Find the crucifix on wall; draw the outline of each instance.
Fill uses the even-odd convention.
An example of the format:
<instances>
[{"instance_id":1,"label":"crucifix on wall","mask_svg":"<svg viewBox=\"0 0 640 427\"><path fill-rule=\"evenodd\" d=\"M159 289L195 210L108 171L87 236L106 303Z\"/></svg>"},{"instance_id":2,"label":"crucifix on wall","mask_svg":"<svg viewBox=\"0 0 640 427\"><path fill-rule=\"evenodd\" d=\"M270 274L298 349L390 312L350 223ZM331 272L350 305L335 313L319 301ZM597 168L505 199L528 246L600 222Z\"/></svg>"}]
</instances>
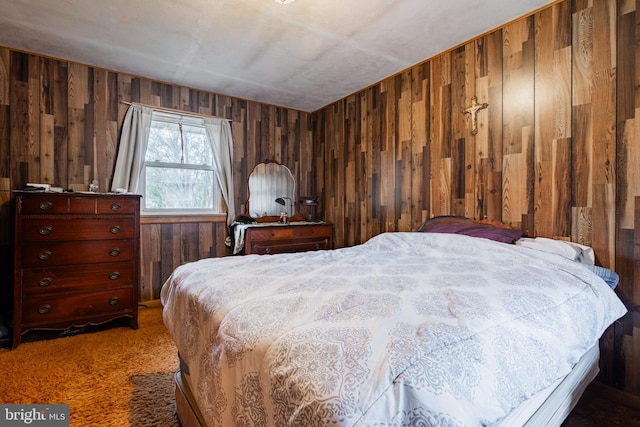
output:
<instances>
[{"instance_id":1,"label":"crucifix on wall","mask_svg":"<svg viewBox=\"0 0 640 427\"><path fill-rule=\"evenodd\" d=\"M472 135L476 135L478 133L477 120L477 112L482 109L488 108L488 103L484 103L480 104L477 101L477 97L473 96L471 99L471 106L463 110L463 114L470 114L471 116L472 127L471 131Z\"/></svg>"}]
</instances>

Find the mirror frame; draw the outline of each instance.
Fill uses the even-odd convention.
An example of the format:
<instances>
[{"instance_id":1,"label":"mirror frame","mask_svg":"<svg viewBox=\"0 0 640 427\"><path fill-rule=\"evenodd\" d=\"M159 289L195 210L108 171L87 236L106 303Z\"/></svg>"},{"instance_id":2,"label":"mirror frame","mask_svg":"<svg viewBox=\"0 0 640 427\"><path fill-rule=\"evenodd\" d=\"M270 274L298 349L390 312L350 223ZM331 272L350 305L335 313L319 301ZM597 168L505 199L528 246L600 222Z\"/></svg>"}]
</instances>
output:
<instances>
[{"instance_id":1,"label":"mirror frame","mask_svg":"<svg viewBox=\"0 0 640 427\"><path fill-rule=\"evenodd\" d=\"M281 212L287 212L288 216L293 220L297 214L295 193L296 189L296 183L293 175L288 167L274 160L268 160L255 165L248 178L248 198L246 204L246 212L253 218L260 222L275 221L279 220ZM251 202L253 197L253 208Z\"/></svg>"}]
</instances>

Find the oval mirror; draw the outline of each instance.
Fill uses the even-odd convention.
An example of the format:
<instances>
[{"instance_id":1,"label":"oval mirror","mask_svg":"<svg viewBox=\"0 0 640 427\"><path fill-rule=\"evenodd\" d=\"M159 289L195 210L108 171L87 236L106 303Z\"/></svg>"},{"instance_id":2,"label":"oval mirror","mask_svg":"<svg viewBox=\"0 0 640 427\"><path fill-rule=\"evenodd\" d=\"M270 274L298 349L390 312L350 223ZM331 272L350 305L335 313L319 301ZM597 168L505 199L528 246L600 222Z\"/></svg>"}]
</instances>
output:
<instances>
[{"instance_id":1,"label":"oval mirror","mask_svg":"<svg viewBox=\"0 0 640 427\"><path fill-rule=\"evenodd\" d=\"M249 177L248 183L249 187L249 199L247 203L249 215L254 218L259 218L267 216L279 216L282 212L286 212L292 218L295 214L295 180L289 168L275 161L262 162L255 166Z\"/></svg>"}]
</instances>

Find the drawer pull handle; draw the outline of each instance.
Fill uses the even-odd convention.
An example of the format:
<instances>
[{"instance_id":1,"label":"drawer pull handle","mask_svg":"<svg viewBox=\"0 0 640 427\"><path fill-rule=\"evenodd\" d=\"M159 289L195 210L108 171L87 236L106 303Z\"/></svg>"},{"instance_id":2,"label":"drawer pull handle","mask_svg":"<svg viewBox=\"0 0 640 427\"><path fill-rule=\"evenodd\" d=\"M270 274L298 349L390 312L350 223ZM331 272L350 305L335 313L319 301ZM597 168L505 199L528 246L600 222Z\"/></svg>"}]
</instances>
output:
<instances>
[{"instance_id":1,"label":"drawer pull handle","mask_svg":"<svg viewBox=\"0 0 640 427\"><path fill-rule=\"evenodd\" d=\"M52 306L48 304L47 304L40 306L38 309L38 313L41 314L47 314L52 311Z\"/></svg>"},{"instance_id":2,"label":"drawer pull handle","mask_svg":"<svg viewBox=\"0 0 640 427\"><path fill-rule=\"evenodd\" d=\"M39 286L44 287L50 286L52 282L53 281L51 277L46 277L41 279L40 279L38 283Z\"/></svg>"},{"instance_id":3,"label":"drawer pull handle","mask_svg":"<svg viewBox=\"0 0 640 427\"><path fill-rule=\"evenodd\" d=\"M119 256L121 252L119 248L114 248L110 250L109 255L113 257L115 257Z\"/></svg>"},{"instance_id":4,"label":"drawer pull handle","mask_svg":"<svg viewBox=\"0 0 640 427\"><path fill-rule=\"evenodd\" d=\"M120 272L116 271L113 272L109 274L109 279L112 280L116 280L120 278L121 274Z\"/></svg>"},{"instance_id":5,"label":"drawer pull handle","mask_svg":"<svg viewBox=\"0 0 640 427\"><path fill-rule=\"evenodd\" d=\"M40 202L39 204L39 208L42 210L49 210L53 208L53 203L51 202Z\"/></svg>"},{"instance_id":6,"label":"drawer pull handle","mask_svg":"<svg viewBox=\"0 0 640 427\"><path fill-rule=\"evenodd\" d=\"M122 231L120 226L113 226L110 228L110 232L113 234L116 234Z\"/></svg>"},{"instance_id":7,"label":"drawer pull handle","mask_svg":"<svg viewBox=\"0 0 640 427\"><path fill-rule=\"evenodd\" d=\"M42 251L38 256L39 259L42 260L49 260L53 255L51 251Z\"/></svg>"},{"instance_id":8,"label":"drawer pull handle","mask_svg":"<svg viewBox=\"0 0 640 427\"><path fill-rule=\"evenodd\" d=\"M109 303L111 306L115 306L115 305L119 304L120 301L118 297L114 296L109 299Z\"/></svg>"},{"instance_id":9,"label":"drawer pull handle","mask_svg":"<svg viewBox=\"0 0 640 427\"><path fill-rule=\"evenodd\" d=\"M53 230L54 229L50 226L44 226L39 229L39 234L43 236L49 235Z\"/></svg>"},{"instance_id":10,"label":"drawer pull handle","mask_svg":"<svg viewBox=\"0 0 640 427\"><path fill-rule=\"evenodd\" d=\"M271 252L271 248L266 248L265 251L266 254L270 254Z\"/></svg>"},{"instance_id":11,"label":"drawer pull handle","mask_svg":"<svg viewBox=\"0 0 640 427\"><path fill-rule=\"evenodd\" d=\"M110 209L113 211L118 211L123 208L122 207L120 203L113 203L110 205Z\"/></svg>"}]
</instances>

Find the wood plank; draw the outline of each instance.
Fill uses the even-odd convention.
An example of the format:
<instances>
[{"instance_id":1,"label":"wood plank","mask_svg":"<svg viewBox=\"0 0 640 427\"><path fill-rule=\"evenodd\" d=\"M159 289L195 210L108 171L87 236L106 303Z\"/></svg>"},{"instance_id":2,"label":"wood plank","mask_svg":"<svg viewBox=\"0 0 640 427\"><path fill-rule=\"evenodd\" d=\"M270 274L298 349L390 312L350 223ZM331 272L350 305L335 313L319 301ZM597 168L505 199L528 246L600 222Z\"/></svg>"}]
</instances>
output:
<instances>
[{"instance_id":1,"label":"wood plank","mask_svg":"<svg viewBox=\"0 0 640 427\"><path fill-rule=\"evenodd\" d=\"M533 38L533 21L532 17L515 23L505 28L505 53L503 57L505 61L504 78L504 88L505 98L503 107L505 122L509 123L513 131L510 139L505 132L505 152L523 153L527 150L521 145L525 142L522 138L524 128L534 127L534 84L535 42ZM509 38L510 32L513 37L513 32L517 32L519 44L514 44L515 40ZM514 52L510 55L506 54L510 51Z\"/></svg>"},{"instance_id":2,"label":"wood plank","mask_svg":"<svg viewBox=\"0 0 640 427\"><path fill-rule=\"evenodd\" d=\"M635 217L633 235L633 264L634 268L633 277L633 283L632 290L626 294L627 301L631 300L632 304L631 305L636 307L633 319L633 326L640 326L640 318L638 308L640 305L640 288L638 285L638 279L640 276L640 203L640 197L635 197Z\"/></svg>"},{"instance_id":3,"label":"wood plank","mask_svg":"<svg viewBox=\"0 0 640 427\"><path fill-rule=\"evenodd\" d=\"M634 203L635 197L640 196L640 168L636 167L640 164L640 150L637 149L637 143L640 132L640 120L634 118L620 123L620 126L618 142L617 173L619 177L617 189L619 208L618 227L624 229L633 229L636 208ZM640 109L636 109L636 116L640 118Z\"/></svg>"},{"instance_id":4,"label":"wood plank","mask_svg":"<svg viewBox=\"0 0 640 427\"><path fill-rule=\"evenodd\" d=\"M573 179L572 192L574 206L579 206L583 207L591 205L590 188L593 182L591 177L590 164L592 157L592 147L590 143L592 129L591 122L591 104L582 104L584 105L574 106L572 110L573 124L573 153L572 164L573 172L575 177L581 177L581 179Z\"/></svg>"},{"instance_id":5,"label":"wood plank","mask_svg":"<svg viewBox=\"0 0 640 427\"><path fill-rule=\"evenodd\" d=\"M157 272L156 267L160 261L160 249L161 245L160 232L161 226L156 224L140 225L140 254L141 260L140 301L146 301L152 299L155 295L154 289L159 289L158 283L162 279L156 276Z\"/></svg>"},{"instance_id":6,"label":"wood plank","mask_svg":"<svg viewBox=\"0 0 640 427\"><path fill-rule=\"evenodd\" d=\"M571 170L566 166L571 164L571 138L557 139L555 143L554 155L552 160L554 181L553 188L554 188L553 195L554 203L552 204L553 214L552 220L553 224L551 237L556 238L569 238L571 234ZM536 235L541 235L536 227Z\"/></svg>"},{"instance_id":7,"label":"wood plank","mask_svg":"<svg viewBox=\"0 0 640 427\"><path fill-rule=\"evenodd\" d=\"M180 264L191 262L198 260L200 239L199 238L199 224L195 223L188 223L179 225L180 235L178 242L182 252L182 255L180 259Z\"/></svg>"},{"instance_id":8,"label":"wood plank","mask_svg":"<svg viewBox=\"0 0 640 427\"><path fill-rule=\"evenodd\" d=\"M175 259L179 259L179 250L177 255L173 249L175 240L174 228L180 227L179 225L165 224L160 225L160 240L161 244L160 249L161 277L168 277L174 269Z\"/></svg>"},{"instance_id":9,"label":"wood plank","mask_svg":"<svg viewBox=\"0 0 640 427\"><path fill-rule=\"evenodd\" d=\"M89 103L89 92L88 88L89 76L89 68L83 65L73 63L69 63L68 70L68 104L70 109L83 109L85 105Z\"/></svg>"},{"instance_id":10,"label":"wood plank","mask_svg":"<svg viewBox=\"0 0 640 427\"><path fill-rule=\"evenodd\" d=\"M624 337L628 342L628 350L626 362L627 371L625 377L624 391L636 396L640 395L640 366L637 362L640 358L640 327L633 327L633 335Z\"/></svg>"},{"instance_id":11,"label":"wood plank","mask_svg":"<svg viewBox=\"0 0 640 427\"><path fill-rule=\"evenodd\" d=\"M10 132L11 126L10 107L5 105L0 105L0 179L9 179L12 173L11 158L11 139Z\"/></svg>"},{"instance_id":12,"label":"wood plank","mask_svg":"<svg viewBox=\"0 0 640 427\"><path fill-rule=\"evenodd\" d=\"M451 210L450 201L450 183L451 179L449 162L443 162L445 158L450 158L451 148L450 142L451 128L450 120L451 112L450 55L443 55L433 60L431 82L431 98L429 126L431 130L431 186L430 190L431 198L431 211L433 216L449 214Z\"/></svg>"},{"instance_id":13,"label":"wood plank","mask_svg":"<svg viewBox=\"0 0 640 427\"><path fill-rule=\"evenodd\" d=\"M640 251L636 252L635 229L617 229L615 271L619 276L620 280L616 288L616 293L621 296L622 301L633 301L635 277L635 264L640 258ZM626 334L631 331L625 331Z\"/></svg>"},{"instance_id":14,"label":"wood plank","mask_svg":"<svg viewBox=\"0 0 640 427\"><path fill-rule=\"evenodd\" d=\"M411 223L408 229L415 230L428 217L430 212L428 204L429 195L427 182L429 178L427 174L429 162L428 137L429 131L429 74L430 68L427 63L417 69L412 74L411 119L411 139L412 143L411 162L411 193L410 197L411 203Z\"/></svg>"},{"instance_id":15,"label":"wood plank","mask_svg":"<svg viewBox=\"0 0 640 427\"><path fill-rule=\"evenodd\" d=\"M475 81L469 83L467 74L468 66L467 60L468 58L467 48L473 52L473 44L462 46L455 50L451 54L451 136L451 140L455 142L465 137L468 131L467 118L462 112L468 105L471 96L475 95ZM473 69L469 71L473 72Z\"/></svg>"},{"instance_id":16,"label":"wood plank","mask_svg":"<svg viewBox=\"0 0 640 427\"><path fill-rule=\"evenodd\" d=\"M68 67L66 62L62 61L53 61L50 67L52 71L52 80L50 89L54 123L54 159L54 172L53 183L58 186L66 187L68 180L67 170L68 148L68 123L69 119L68 108Z\"/></svg>"},{"instance_id":17,"label":"wood plank","mask_svg":"<svg viewBox=\"0 0 640 427\"><path fill-rule=\"evenodd\" d=\"M0 47L0 105L9 106L10 104L10 50L6 48Z\"/></svg>"},{"instance_id":18,"label":"wood plank","mask_svg":"<svg viewBox=\"0 0 640 427\"><path fill-rule=\"evenodd\" d=\"M440 173L439 188L437 189L436 196L439 197L439 203L442 215L448 214L452 214L451 184L453 164L452 163L453 159L450 157L440 159Z\"/></svg>"},{"instance_id":19,"label":"wood plank","mask_svg":"<svg viewBox=\"0 0 640 427\"><path fill-rule=\"evenodd\" d=\"M11 170L11 180L13 188L21 188L34 178L29 172L28 161L30 157L30 132L29 107L29 90L28 86L25 82L13 80L11 87L11 98L15 100L11 103L10 114L10 128L9 132L10 140L10 161L13 166Z\"/></svg>"},{"instance_id":20,"label":"wood plank","mask_svg":"<svg viewBox=\"0 0 640 427\"><path fill-rule=\"evenodd\" d=\"M68 181L67 186L71 188L71 185L82 186L82 190L86 191L85 182L85 173L84 168L86 163L85 156L85 112L84 108L72 108L69 112L69 123L68 134L69 138L68 147L68 155L69 157L67 166L68 170Z\"/></svg>"},{"instance_id":21,"label":"wood plank","mask_svg":"<svg viewBox=\"0 0 640 427\"><path fill-rule=\"evenodd\" d=\"M231 255L231 248L225 246L225 241L224 237L226 236L226 224L221 223L217 223L213 230L214 234L212 236L213 240L215 243L215 254L211 256L220 257Z\"/></svg>"},{"instance_id":22,"label":"wood plank","mask_svg":"<svg viewBox=\"0 0 640 427\"><path fill-rule=\"evenodd\" d=\"M6 272L12 271L13 263L11 244L13 237L11 200L12 195L11 190L11 180L7 177L0 177L0 268ZM0 310L6 313L11 311L12 297L12 291L9 286L5 286L0 289ZM4 110L8 110L8 107L0 104L0 114ZM6 146L8 150L8 145L4 146L0 144L0 154ZM2 123L0 120L0 136L2 133L1 127Z\"/></svg>"},{"instance_id":23,"label":"wood plank","mask_svg":"<svg viewBox=\"0 0 640 427\"><path fill-rule=\"evenodd\" d=\"M616 109L618 121L621 122L634 117L636 106L635 102L636 94L635 88L636 78L636 52L634 48L636 41L636 16L635 9L621 13L620 12L617 24L617 31L616 50L617 54L616 63L616 83L618 88L616 101L617 101Z\"/></svg>"},{"instance_id":24,"label":"wood plank","mask_svg":"<svg viewBox=\"0 0 640 427\"><path fill-rule=\"evenodd\" d=\"M535 120L535 147L536 177L534 185L535 199L535 213L534 222L536 235L550 237L568 237L570 233L570 217L569 213L571 176L566 165L570 162L571 145L559 141L571 135L571 49L565 46L570 42L570 38L566 33L566 22L571 22L568 8L559 5L544 10L536 15Z\"/></svg>"},{"instance_id":25,"label":"wood plank","mask_svg":"<svg viewBox=\"0 0 640 427\"><path fill-rule=\"evenodd\" d=\"M202 224L198 224L198 246L197 244L198 252L193 262L198 260L211 257L215 255L213 236L213 231L215 224L211 223L204 223Z\"/></svg>"},{"instance_id":26,"label":"wood plank","mask_svg":"<svg viewBox=\"0 0 640 427\"><path fill-rule=\"evenodd\" d=\"M521 225L522 207L522 189L526 187L524 181L524 176L520 171L524 162L522 154L508 154L503 157L502 188L503 201L502 210L502 220L517 229Z\"/></svg>"},{"instance_id":27,"label":"wood plank","mask_svg":"<svg viewBox=\"0 0 640 427\"><path fill-rule=\"evenodd\" d=\"M92 113L92 128L93 132L86 134L85 146L90 150L92 157L85 159L92 167L91 181L96 180L100 191L106 191L110 189L110 180L107 179L111 174L111 169L105 168L107 157L107 139L109 104L110 99L108 74L107 70L93 69L93 98L91 101L93 106Z\"/></svg>"},{"instance_id":28,"label":"wood plank","mask_svg":"<svg viewBox=\"0 0 640 427\"><path fill-rule=\"evenodd\" d=\"M0 247L8 247L13 238L12 233L13 235L11 204L10 202L11 198L11 183L9 177L0 177ZM2 265L8 266L10 263L8 258Z\"/></svg>"},{"instance_id":29,"label":"wood plank","mask_svg":"<svg viewBox=\"0 0 640 427\"><path fill-rule=\"evenodd\" d=\"M571 228L572 232L571 237L571 241L587 246L592 246L593 232L592 207L572 207L572 224Z\"/></svg>"},{"instance_id":30,"label":"wood plank","mask_svg":"<svg viewBox=\"0 0 640 427\"><path fill-rule=\"evenodd\" d=\"M42 114L40 121L40 133L39 137L40 143L40 182L54 186L56 186L55 175L55 143L54 116L50 114Z\"/></svg>"},{"instance_id":31,"label":"wood plank","mask_svg":"<svg viewBox=\"0 0 640 427\"><path fill-rule=\"evenodd\" d=\"M486 189L486 181L480 181L480 169L482 160L488 158L490 151L490 123L491 117L489 109L492 109L497 106L490 103L489 75L476 79L475 88L475 94L478 98L479 103L486 103L490 106L478 117L478 132L474 137L470 133L470 128L467 129L469 132L465 138L465 161L467 165L465 175L466 198L465 211L467 217L479 219L486 215L486 206L485 206L487 194L481 195L483 186Z\"/></svg>"},{"instance_id":32,"label":"wood plank","mask_svg":"<svg viewBox=\"0 0 640 427\"><path fill-rule=\"evenodd\" d=\"M593 72L593 23L592 8L589 8L577 11L573 14L573 34L572 38L573 68L573 96L572 105L575 106L586 104L590 102L591 94L591 84Z\"/></svg>"},{"instance_id":33,"label":"wood plank","mask_svg":"<svg viewBox=\"0 0 640 427\"><path fill-rule=\"evenodd\" d=\"M431 216L437 216L445 213L441 205L440 190L440 182L441 176L440 172L444 134L444 125L441 119L443 106L442 88L440 84L442 79L441 75L445 70L443 65L442 56L431 60L430 97L430 105L429 109L431 113L429 118L430 124L430 166L429 195L430 193L429 205L431 208Z\"/></svg>"},{"instance_id":34,"label":"wood plank","mask_svg":"<svg viewBox=\"0 0 640 427\"><path fill-rule=\"evenodd\" d=\"M482 204L478 209L478 217L502 220L502 179L503 149L503 55L503 30L498 30L484 37L489 51L488 58L488 96L487 100L489 104L487 125L488 131L486 153L478 153L483 169L483 175L486 179L477 181L478 193L483 193Z\"/></svg>"},{"instance_id":35,"label":"wood plank","mask_svg":"<svg viewBox=\"0 0 640 427\"><path fill-rule=\"evenodd\" d=\"M396 189L388 188L383 192L385 198L394 200L392 211L388 213L389 217L383 226L385 231L410 231L412 227L412 179L413 157L412 152L414 142L412 138L412 100L411 73L406 72L401 74L399 93L396 93L397 115L392 107L387 109L394 115L386 116L385 121L388 125L394 123L398 132L393 138L385 137L386 142L397 141L398 150L391 144L387 145L385 152L395 152L396 164L389 164L392 168L397 170L397 185ZM388 176L386 171L382 169L382 176ZM382 184L384 187L386 179L382 179ZM389 134L394 130L388 130Z\"/></svg>"},{"instance_id":36,"label":"wood plank","mask_svg":"<svg viewBox=\"0 0 640 427\"><path fill-rule=\"evenodd\" d=\"M593 189L593 209L592 213L593 229L594 230L592 244L598 264L608 268L615 268L615 243L614 239L615 233L615 212L610 209L615 209L615 188L613 184L594 184Z\"/></svg>"}]
</instances>

